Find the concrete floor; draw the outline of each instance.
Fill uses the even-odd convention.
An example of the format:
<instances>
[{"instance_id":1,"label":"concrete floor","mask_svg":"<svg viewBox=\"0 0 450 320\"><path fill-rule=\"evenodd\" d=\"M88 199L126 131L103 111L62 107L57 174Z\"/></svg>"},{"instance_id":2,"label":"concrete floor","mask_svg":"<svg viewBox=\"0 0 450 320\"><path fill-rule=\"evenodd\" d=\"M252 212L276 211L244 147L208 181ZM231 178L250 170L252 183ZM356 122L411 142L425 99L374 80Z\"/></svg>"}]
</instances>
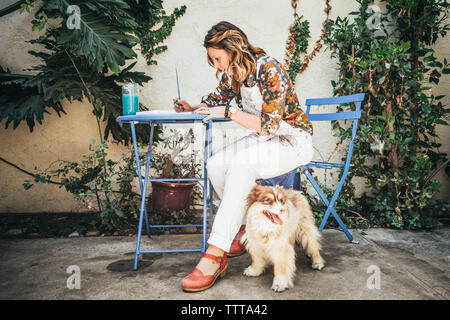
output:
<instances>
[{"instance_id":1,"label":"concrete floor","mask_svg":"<svg viewBox=\"0 0 450 320\"><path fill-rule=\"evenodd\" d=\"M360 244L350 244L343 233L333 230L324 230L322 255L328 263L322 271L313 270L306 255L297 247L297 275L294 288L278 294L271 290L273 271L269 269L259 278L247 278L241 273L251 262L248 254L230 259L227 275L208 290L197 293L186 293L181 290L180 280L191 271L202 253L146 254L141 257L138 271L132 270L136 237L94 237L5 240L0 240L0 299L186 299L190 300L217 299L376 299L441 299L446 300L450 298L449 264L450 260L450 227L430 232L418 232L383 229L350 230ZM144 236L141 249L150 250L201 247L201 235L197 234L153 236L151 240ZM80 289L69 289L66 285L71 274L67 273L68 266L77 265L80 271ZM373 287L376 270L379 270L379 289Z\"/></svg>"}]
</instances>

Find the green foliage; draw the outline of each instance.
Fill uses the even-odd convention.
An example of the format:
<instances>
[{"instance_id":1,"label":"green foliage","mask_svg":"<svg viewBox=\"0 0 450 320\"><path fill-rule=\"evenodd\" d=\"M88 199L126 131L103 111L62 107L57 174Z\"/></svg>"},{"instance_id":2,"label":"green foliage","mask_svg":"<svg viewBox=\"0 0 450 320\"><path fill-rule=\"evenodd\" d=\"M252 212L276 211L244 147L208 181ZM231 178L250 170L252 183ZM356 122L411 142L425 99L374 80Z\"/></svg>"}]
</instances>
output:
<instances>
[{"instance_id":1,"label":"green foliage","mask_svg":"<svg viewBox=\"0 0 450 320\"><path fill-rule=\"evenodd\" d=\"M151 167L156 170L156 175L162 178L179 178L198 177L202 166L202 159L200 158L199 151L192 149L195 137L192 127L186 133L182 133L180 130L169 129L170 135L159 142L158 145L162 147L162 151L152 155Z\"/></svg>"},{"instance_id":2,"label":"green foliage","mask_svg":"<svg viewBox=\"0 0 450 320\"><path fill-rule=\"evenodd\" d=\"M373 224L392 227L416 229L440 226L438 220L448 204L441 202L433 203L432 197L442 186L436 179L426 184L427 179L447 156L439 151L441 144L437 142L436 125L448 125L450 110L439 101L445 96L435 96L431 91L430 83L438 84L442 74L448 74L449 64L445 58L441 63L435 56L432 46L440 36L444 38L449 27L441 23L448 14L450 5L446 1L418 0L400 1L386 0L386 12L380 12L380 29L370 27L369 1L359 0L360 8L352 23L346 18L338 18L327 25L328 35L325 40L332 52L332 56L338 59L339 77L337 81L332 81L335 96L366 92L354 149L351 168L342 192L349 194ZM356 198L350 186L353 175L363 177L372 191L371 195L363 194L360 198ZM352 135L347 125L335 121L332 126L342 143ZM338 107L338 111L353 110L354 106Z\"/></svg>"},{"instance_id":3,"label":"green foliage","mask_svg":"<svg viewBox=\"0 0 450 320\"><path fill-rule=\"evenodd\" d=\"M344 222L348 228L366 228L370 226L371 222L367 218L362 216L359 212L361 212L361 207L356 203L353 200L350 193L345 194L342 190L340 195L337 199L334 206L335 210ZM316 192L313 196L308 193L304 193L310 204L316 221L320 223L325 215L327 208ZM315 179L318 183L319 186L330 201L335 191L335 189L325 186L327 185L318 182L317 176ZM340 227L332 215L331 212L326 225L338 228ZM307 181L302 181L302 188L306 191Z\"/></svg>"},{"instance_id":4,"label":"green foliage","mask_svg":"<svg viewBox=\"0 0 450 320\"><path fill-rule=\"evenodd\" d=\"M132 189L132 181L137 177L137 173L135 169L135 160L131 151L127 154L122 154L120 160L107 159L108 144L104 143L94 146L95 140L94 138L89 147L90 153L83 156L83 160L80 162L61 160L55 161L51 166L55 169L48 169L35 174L34 180L24 180L23 187L27 190L31 188L35 183L46 183L53 182L57 179L60 188L65 187L66 190L74 195L75 201L83 203L87 208L97 210L100 214L100 220L95 223L99 229L108 230L112 230L116 228L121 224L137 219L139 210L140 198ZM139 157L145 158L142 152Z\"/></svg>"},{"instance_id":5,"label":"green foliage","mask_svg":"<svg viewBox=\"0 0 450 320\"><path fill-rule=\"evenodd\" d=\"M148 218L151 225L177 225L200 224L191 210L181 210L171 211L167 210L160 212L152 210ZM152 228L152 234L162 234L168 231L168 228ZM169 232L178 233L186 232L184 228L170 228Z\"/></svg>"},{"instance_id":6,"label":"green foliage","mask_svg":"<svg viewBox=\"0 0 450 320\"><path fill-rule=\"evenodd\" d=\"M0 121L6 119L5 129L7 128L11 122L15 130L22 120L26 122L32 132L35 125L35 119L41 125L44 117L44 113L51 113L45 109L50 107L57 112L58 116L61 116L60 113L65 113L60 102L46 101L43 96L39 94L39 89L29 82L30 76L24 75L14 75L10 73L10 69L5 71L0 65L0 105Z\"/></svg>"},{"instance_id":7,"label":"green foliage","mask_svg":"<svg viewBox=\"0 0 450 320\"><path fill-rule=\"evenodd\" d=\"M64 23L53 29L51 37L55 39L57 45L78 57L84 57L91 67L98 73L103 73L106 66L115 74L119 74L121 66L125 65L125 60L138 57L131 48L138 43L138 39L132 35L137 26L136 21L128 13L129 5L121 0L110 0L106 1L96 0L87 1L53 0L43 1L42 6L36 14L36 20L41 21L45 19L55 19L62 18ZM74 12L70 10L69 5L78 5L80 15L76 17Z\"/></svg>"},{"instance_id":8,"label":"green foliage","mask_svg":"<svg viewBox=\"0 0 450 320\"><path fill-rule=\"evenodd\" d=\"M308 44L308 40L311 36L310 35L309 23L307 20L303 20L303 16L298 16L296 12L294 16L295 20L292 27L295 35L293 41L295 44L295 48L289 62L289 67L287 71L293 83L295 83L296 76L304 60L301 58L301 54L305 54L307 52Z\"/></svg>"},{"instance_id":9,"label":"green foliage","mask_svg":"<svg viewBox=\"0 0 450 320\"><path fill-rule=\"evenodd\" d=\"M167 46L161 44L171 33L177 19L181 17L186 11L186 6L182 6L179 8L175 8L172 14L168 15L166 13L162 6L162 0L157 1L141 2L139 7L135 6L131 6L131 14L136 20L140 28L136 31L136 35L140 38L141 51L147 61L148 65L158 64L156 60L154 60L154 56L167 50ZM142 13L148 11L148 15ZM138 2L140 0L134 0ZM157 28L155 27L161 25Z\"/></svg>"},{"instance_id":10,"label":"green foliage","mask_svg":"<svg viewBox=\"0 0 450 320\"><path fill-rule=\"evenodd\" d=\"M143 85L152 78L141 72L133 72L136 61L126 64L137 57L132 47L140 44L149 64L156 64L152 57L168 48L158 45L169 36L176 20L184 14L186 7L177 8L168 16L163 9L161 0L91 0L43 0L32 21L32 31L45 31L42 36L29 42L41 45L45 50L40 52L28 51L42 60L42 64L31 68L33 75L10 74L9 70L0 69L0 121L6 118L6 129L12 121L14 130L25 119L32 133L36 119L41 125L48 108L52 108L59 114L64 112L61 101L65 99L69 101L87 99L93 106L92 112L96 119L99 132L100 144L95 147L90 145L90 152L81 163L62 160L55 162L58 168L36 173L34 183L48 183L52 178L61 179L57 184L74 194L75 200L81 200L92 210L94 198L100 215L98 228L112 230L129 218L137 218L137 202L131 188L131 180L137 176L133 159L124 155L120 161L107 160L107 139L111 134L114 140L128 145L131 139L130 128L116 122L116 118L122 114L121 91L121 82L130 81ZM136 133L139 142L148 142L148 131L146 126L137 126ZM31 0L21 1L21 12L25 11L30 12L30 7L38 2ZM162 132L160 124L155 128L153 141L158 144ZM32 181L26 180L23 186L27 190L33 186ZM101 131L100 121L106 122L105 131ZM140 103L140 109L147 110L146 106ZM157 29L152 28L161 22L163 24Z\"/></svg>"},{"instance_id":11,"label":"green foliage","mask_svg":"<svg viewBox=\"0 0 450 320\"><path fill-rule=\"evenodd\" d=\"M35 183L57 183L60 188L64 187L66 191L72 193L76 202L82 203L89 209L98 211L100 215L99 221L92 221L98 229L108 231L114 230L123 225L132 224L138 218L141 199L139 194L133 192L132 181L137 178L136 164L134 154L131 149L118 160L108 158L108 151L109 147L107 143L96 144L93 138L89 148L90 153L83 156L83 160L79 162L74 161L60 160L53 162L49 169L36 172L33 180L25 180L23 184L24 189L29 190ZM150 167L153 171L150 176L155 175L160 176L167 166L167 159L173 159L170 175L174 178L198 177L203 164L198 155L198 151L192 152L185 152L195 139L192 128L185 135L179 131L171 129L171 135L160 142L164 149L159 152L154 151L151 158ZM185 224L192 222L193 216L185 211L177 211L164 215L154 212L148 216L152 223ZM139 152L141 170L145 168L147 163L146 150ZM200 199L203 192L198 184L194 187L193 194L194 201ZM140 145L140 149L146 149L144 145ZM70 234L74 229L66 230ZM151 197L146 201L151 203Z\"/></svg>"},{"instance_id":12,"label":"green foliage","mask_svg":"<svg viewBox=\"0 0 450 320\"><path fill-rule=\"evenodd\" d=\"M154 171L155 176L161 178L199 178L203 165L203 161L199 154L198 150L191 150L195 137L191 127L185 134L178 130L170 129L170 135L166 138L162 139L158 146L161 146L162 151L154 152L152 155L150 166ZM188 212L183 210L171 212L169 215L162 213L156 213L157 215L161 214L160 220L168 224L187 224L192 222L193 215ZM193 189L193 203L200 202L202 205L202 195L204 191L198 182Z\"/></svg>"},{"instance_id":13,"label":"green foliage","mask_svg":"<svg viewBox=\"0 0 450 320\"><path fill-rule=\"evenodd\" d=\"M133 81L142 85L152 79L142 72L131 72L136 61L123 68L130 60L135 60L136 56L133 46L140 44L149 64L155 64L151 57L167 49L165 46L157 46L170 34L176 20L185 13L186 7L176 8L172 14L167 15L163 9L161 0L111 0L105 1L95 0L91 1L79 0L47 0L36 2L28 0L21 4L21 11L29 11L29 7L39 3L40 6L32 22L33 30L45 30L44 35L30 42L42 45L45 50L40 52L30 51L29 53L42 59L43 63L27 71L34 71L32 76L17 74L13 75L1 69L0 78L1 89L0 94L0 120L7 119L6 126L13 121L14 129L25 119L31 132L35 125L35 118L41 125L45 113L49 113L48 108L53 108L58 114L65 113L61 105L62 99L75 100L82 100L85 96L93 106L93 112L100 124L100 119L107 122L104 133L99 139L108 139L110 134L117 141L128 144L131 139L130 126L122 126L115 121L116 117L122 114L120 85L125 81ZM146 129L137 126L137 137L140 142L148 139ZM78 6L80 15L68 10L70 4ZM159 125L154 135L155 142L159 141L160 129ZM75 19L79 17L79 27L73 27ZM161 27L155 30L150 28L161 23ZM141 109L148 109L141 103Z\"/></svg>"}]
</instances>

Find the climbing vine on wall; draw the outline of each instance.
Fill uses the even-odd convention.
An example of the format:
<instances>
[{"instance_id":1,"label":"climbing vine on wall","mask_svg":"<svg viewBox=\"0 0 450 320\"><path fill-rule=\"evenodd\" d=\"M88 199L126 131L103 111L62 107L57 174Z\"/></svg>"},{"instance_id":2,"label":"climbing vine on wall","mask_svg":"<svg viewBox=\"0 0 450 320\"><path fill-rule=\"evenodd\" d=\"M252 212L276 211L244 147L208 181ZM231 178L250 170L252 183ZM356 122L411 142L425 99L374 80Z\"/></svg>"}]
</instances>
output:
<instances>
[{"instance_id":1,"label":"climbing vine on wall","mask_svg":"<svg viewBox=\"0 0 450 320\"><path fill-rule=\"evenodd\" d=\"M374 2L367 0L356 0L360 5L359 10L350 13L355 19L338 17L328 25L329 33L325 41L337 63L339 75L332 83L334 95L345 95L364 92L366 97L362 107L362 113L355 141L351 167L342 191L353 203L355 210L370 220L371 224L389 227L417 229L438 227L448 220L450 205L449 200L434 200L433 196L443 187L439 180L432 179L438 170L446 168L449 173L448 155L440 150L442 145L437 132L437 125L448 125L450 110L443 102L444 95L434 95L432 84L438 85L441 76L450 73L450 64L445 58L441 62L436 56L433 46L439 38L445 38L450 27L445 21L450 11L450 5L447 1L435 0L384 0L380 3L385 6L382 10L378 8L376 16L371 8ZM337 121L332 127L342 142L351 138L351 130ZM355 187L351 182L352 177L363 177L370 192L365 192L360 196L355 194ZM337 111L351 111L353 106L339 106Z\"/></svg>"},{"instance_id":2,"label":"climbing vine on wall","mask_svg":"<svg viewBox=\"0 0 450 320\"><path fill-rule=\"evenodd\" d=\"M450 110L442 103L443 95L434 96L431 84L437 85L442 74L450 74L450 64L446 59L439 61L434 54L432 46L440 37L444 38L450 28L445 22L449 15L450 3L442 0L381 0L386 8L374 15L372 0L356 0L360 5L359 10L349 14L355 17L353 22L346 17L338 17L333 21L329 20L330 5L328 0L325 9L326 16L320 38L316 41L313 51L304 58L309 36L309 23L296 14L298 0L292 0L291 4L294 9L294 22L291 26L286 48L285 66L293 80L308 67L309 62L320 50L324 42L330 49L339 66L339 78L331 81L334 95L343 95L365 92L366 96L355 144L350 172L336 206L346 224L351 226L374 225L390 227L415 229L439 227L442 221L448 221L449 201L432 199L442 186L440 182L432 179L440 169L450 174L449 156L441 151L436 129L437 125L448 125ZM363 177L371 191L356 197L355 188L351 181L353 176ZM336 121L332 127L342 142L351 136L351 132ZM351 110L352 106L338 107L338 111Z\"/></svg>"},{"instance_id":3,"label":"climbing vine on wall","mask_svg":"<svg viewBox=\"0 0 450 320\"><path fill-rule=\"evenodd\" d=\"M285 68L289 74L293 84L297 75L302 73L308 67L309 63L321 49L322 45L327 33L327 24L329 21L329 14L331 10L330 0L325 0L325 7L324 12L326 13L326 17L322 24L321 36L319 38L316 42L312 51L302 59L302 54L307 54L308 40L310 37L309 22L303 19L303 16L299 16L296 11L298 0L292 0L291 4L294 10L294 22L290 25L288 39L286 43L285 64Z\"/></svg>"}]
</instances>

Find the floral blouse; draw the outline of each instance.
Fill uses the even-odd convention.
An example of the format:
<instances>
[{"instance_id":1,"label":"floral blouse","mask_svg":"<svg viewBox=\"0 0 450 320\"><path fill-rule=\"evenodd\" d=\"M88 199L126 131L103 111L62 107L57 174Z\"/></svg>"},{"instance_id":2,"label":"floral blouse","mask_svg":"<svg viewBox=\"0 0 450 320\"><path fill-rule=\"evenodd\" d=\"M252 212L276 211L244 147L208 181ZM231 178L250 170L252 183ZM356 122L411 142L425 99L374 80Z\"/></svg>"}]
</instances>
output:
<instances>
[{"instance_id":1,"label":"floral blouse","mask_svg":"<svg viewBox=\"0 0 450 320\"><path fill-rule=\"evenodd\" d=\"M256 82L263 99L263 104L261 110L261 131L258 135L271 135L275 134L283 120L295 128L298 128L307 132L312 135L313 131L312 125L306 114L300 107L297 95L293 84L288 74L280 63L274 58L269 56L259 57L258 61L261 61L258 73L258 78L255 73L253 78L256 78ZM242 100L239 92L235 93L231 86L231 82L224 72L221 79L215 91L203 97L200 101L211 107L228 103L230 99L235 98L239 108L243 111Z\"/></svg>"}]
</instances>

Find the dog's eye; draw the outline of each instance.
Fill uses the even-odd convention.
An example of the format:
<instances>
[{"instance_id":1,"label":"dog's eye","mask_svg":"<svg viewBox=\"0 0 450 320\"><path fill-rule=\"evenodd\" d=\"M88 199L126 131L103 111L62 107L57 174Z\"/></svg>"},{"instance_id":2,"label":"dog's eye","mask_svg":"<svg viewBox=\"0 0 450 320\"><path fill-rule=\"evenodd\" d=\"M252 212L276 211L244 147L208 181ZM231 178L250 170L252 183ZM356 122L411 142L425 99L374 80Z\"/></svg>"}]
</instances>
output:
<instances>
[{"instance_id":1,"label":"dog's eye","mask_svg":"<svg viewBox=\"0 0 450 320\"><path fill-rule=\"evenodd\" d=\"M265 203L271 203L272 201L272 199L266 198L262 201Z\"/></svg>"},{"instance_id":2,"label":"dog's eye","mask_svg":"<svg viewBox=\"0 0 450 320\"><path fill-rule=\"evenodd\" d=\"M278 200L279 202L284 204L285 200L283 196L281 195L280 194L277 198L277 202Z\"/></svg>"}]
</instances>

